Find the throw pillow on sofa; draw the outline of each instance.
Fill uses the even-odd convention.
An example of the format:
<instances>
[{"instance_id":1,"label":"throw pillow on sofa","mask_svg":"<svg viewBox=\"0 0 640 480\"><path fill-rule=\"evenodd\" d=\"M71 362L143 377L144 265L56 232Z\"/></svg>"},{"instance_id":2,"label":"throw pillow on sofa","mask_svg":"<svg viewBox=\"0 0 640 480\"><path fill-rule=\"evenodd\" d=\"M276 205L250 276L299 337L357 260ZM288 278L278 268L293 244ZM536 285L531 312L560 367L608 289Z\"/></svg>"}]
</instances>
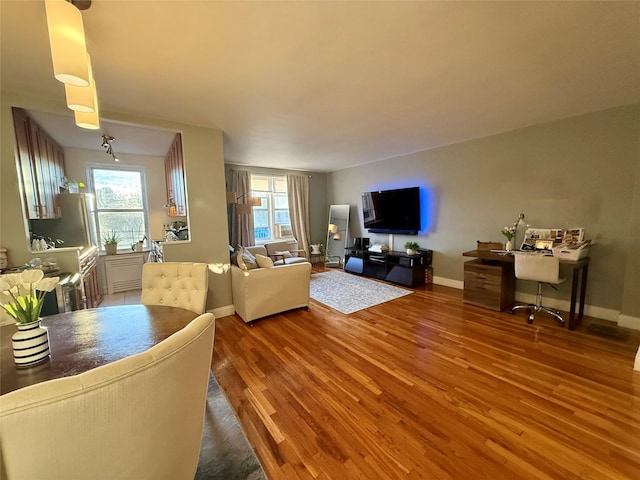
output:
<instances>
[{"instance_id":1,"label":"throw pillow on sofa","mask_svg":"<svg viewBox=\"0 0 640 480\"><path fill-rule=\"evenodd\" d=\"M258 254L256 254L255 257L259 268L270 268L274 266L272 259L266 256Z\"/></svg>"},{"instance_id":2,"label":"throw pillow on sofa","mask_svg":"<svg viewBox=\"0 0 640 480\"><path fill-rule=\"evenodd\" d=\"M258 265L255 257L252 253L245 249L246 248L241 247L238 252L238 254L236 258L237 260L238 267L244 270L249 270L253 269L258 268Z\"/></svg>"}]
</instances>

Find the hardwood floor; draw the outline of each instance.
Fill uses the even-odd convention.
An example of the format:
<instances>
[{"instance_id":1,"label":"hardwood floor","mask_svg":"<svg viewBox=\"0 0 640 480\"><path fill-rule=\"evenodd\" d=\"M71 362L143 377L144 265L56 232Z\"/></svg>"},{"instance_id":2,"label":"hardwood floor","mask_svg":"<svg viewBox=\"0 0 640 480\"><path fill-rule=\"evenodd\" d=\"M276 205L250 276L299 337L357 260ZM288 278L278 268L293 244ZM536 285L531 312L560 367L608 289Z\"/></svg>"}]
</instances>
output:
<instances>
[{"instance_id":1,"label":"hardwood floor","mask_svg":"<svg viewBox=\"0 0 640 480\"><path fill-rule=\"evenodd\" d=\"M270 480L288 479L640 479L640 372L632 371L634 357L640 342L640 332L630 331L626 341L590 334L586 324L571 332L556 325L551 318L541 315L529 326L523 313L514 316L463 304L461 291L437 286L420 288L411 295L346 316L314 301L309 311L298 310L264 319L249 327L237 316L216 319L213 371L237 415Z\"/></svg>"}]
</instances>

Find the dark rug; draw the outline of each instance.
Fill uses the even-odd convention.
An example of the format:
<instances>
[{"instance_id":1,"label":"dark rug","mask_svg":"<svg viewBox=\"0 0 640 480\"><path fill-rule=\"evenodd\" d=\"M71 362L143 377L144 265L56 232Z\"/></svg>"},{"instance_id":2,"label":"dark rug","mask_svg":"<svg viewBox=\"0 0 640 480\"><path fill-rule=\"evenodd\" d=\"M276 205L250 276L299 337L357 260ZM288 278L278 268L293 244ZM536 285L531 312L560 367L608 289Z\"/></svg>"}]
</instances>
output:
<instances>
[{"instance_id":1,"label":"dark rug","mask_svg":"<svg viewBox=\"0 0 640 480\"><path fill-rule=\"evenodd\" d=\"M215 378L211 374L209 382L203 436L198 468L194 480L208 480L212 479L229 480L267 480L266 476L236 417Z\"/></svg>"},{"instance_id":2,"label":"dark rug","mask_svg":"<svg viewBox=\"0 0 640 480\"><path fill-rule=\"evenodd\" d=\"M611 338L615 340L622 341L626 341L629 336L629 331L625 329L616 326L598 323L592 323L588 325L587 329L590 333Z\"/></svg>"}]
</instances>

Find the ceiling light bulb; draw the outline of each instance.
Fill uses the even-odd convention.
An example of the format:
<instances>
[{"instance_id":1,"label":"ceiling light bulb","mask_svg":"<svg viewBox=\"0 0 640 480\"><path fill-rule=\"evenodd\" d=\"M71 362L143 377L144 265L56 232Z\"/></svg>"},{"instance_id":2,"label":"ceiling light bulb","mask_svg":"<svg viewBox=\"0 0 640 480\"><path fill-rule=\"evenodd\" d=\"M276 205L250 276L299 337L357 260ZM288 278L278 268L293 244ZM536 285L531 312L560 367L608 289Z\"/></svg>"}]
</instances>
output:
<instances>
[{"instance_id":1,"label":"ceiling light bulb","mask_svg":"<svg viewBox=\"0 0 640 480\"><path fill-rule=\"evenodd\" d=\"M85 87L90 84L84 31L81 13L75 6L64 0L45 0L46 13L54 75L56 79L64 83L81 87Z\"/></svg>"}]
</instances>

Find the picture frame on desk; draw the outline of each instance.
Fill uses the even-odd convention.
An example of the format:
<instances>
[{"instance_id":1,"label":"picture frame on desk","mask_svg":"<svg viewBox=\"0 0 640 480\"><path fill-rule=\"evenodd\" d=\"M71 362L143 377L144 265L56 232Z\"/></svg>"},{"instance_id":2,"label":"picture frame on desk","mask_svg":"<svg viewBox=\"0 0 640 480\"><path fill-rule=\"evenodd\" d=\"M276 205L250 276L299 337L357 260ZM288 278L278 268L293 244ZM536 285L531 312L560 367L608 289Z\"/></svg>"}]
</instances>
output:
<instances>
[{"instance_id":1,"label":"picture frame on desk","mask_svg":"<svg viewBox=\"0 0 640 480\"><path fill-rule=\"evenodd\" d=\"M574 228L570 229L564 230L563 238L562 239L562 243L579 243L584 241L584 228Z\"/></svg>"}]
</instances>

